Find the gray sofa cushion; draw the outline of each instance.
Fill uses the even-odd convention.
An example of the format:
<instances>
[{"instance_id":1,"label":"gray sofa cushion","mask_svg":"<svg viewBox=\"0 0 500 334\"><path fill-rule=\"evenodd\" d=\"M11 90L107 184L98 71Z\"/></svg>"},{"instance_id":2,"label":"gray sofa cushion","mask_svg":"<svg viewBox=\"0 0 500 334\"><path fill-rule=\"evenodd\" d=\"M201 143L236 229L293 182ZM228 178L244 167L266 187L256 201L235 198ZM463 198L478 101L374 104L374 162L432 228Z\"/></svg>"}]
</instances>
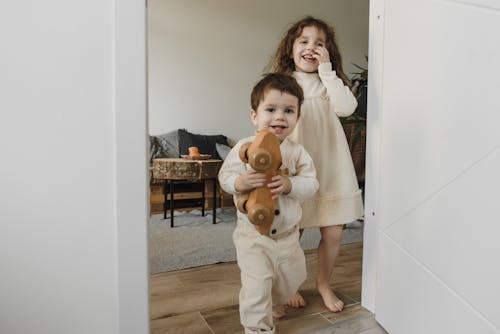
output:
<instances>
[{"instance_id":1,"label":"gray sofa cushion","mask_svg":"<svg viewBox=\"0 0 500 334\"><path fill-rule=\"evenodd\" d=\"M159 135L153 136L149 136L150 146L150 163L152 163L152 159L159 158L179 158L179 139L178 132L179 131L175 130L170 132Z\"/></svg>"},{"instance_id":2,"label":"gray sofa cushion","mask_svg":"<svg viewBox=\"0 0 500 334\"><path fill-rule=\"evenodd\" d=\"M150 164L152 164L152 160L161 156L161 148L158 143L155 136L149 136L149 160Z\"/></svg>"},{"instance_id":3,"label":"gray sofa cushion","mask_svg":"<svg viewBox=\"0 0 500 334\"><path fill-rule=\"evenodd\" d=\"M161 148L163 157L170 158L180 158L179 149L179 139L178 132L179 131L176 130L163 134L155 136L158 143Z\"/></svg>"},{"instance_id":4,"label":"gray sofa cushion","mask_svg":"<svg viewBox=\"0 0 500 334\"><path fill-rule=\"evenodd\" d=\"M231 149L231 147L227 145L216 143L216 148L217 152L223 161L225 159L229 153Z\"/></svg>"}]
</instances>

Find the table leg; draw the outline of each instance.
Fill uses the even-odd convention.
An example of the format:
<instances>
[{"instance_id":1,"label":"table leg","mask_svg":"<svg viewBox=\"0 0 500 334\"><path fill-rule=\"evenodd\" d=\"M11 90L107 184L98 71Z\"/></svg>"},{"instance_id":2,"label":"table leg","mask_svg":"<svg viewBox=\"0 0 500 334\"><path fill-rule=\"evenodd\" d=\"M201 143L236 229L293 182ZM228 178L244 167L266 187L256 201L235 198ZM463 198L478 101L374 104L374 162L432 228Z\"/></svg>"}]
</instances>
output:
<instances>
[{"instance_id":1,"label":"table leg","mask_svg":"<svg viewBox=\"0 0 500 334\"><path fill-rule=\"evenodd\" d=\"M205 185L206 187L205 179L203 179L202 182L202 200L201 202L202 216L205 216Z\"/></svg>"},{"instance_id":2,"label":"table leg","mask_svg":"<svg viewBox=\"0 0 500 334\"><path fill-rule=\"evenodd\" d=\"M164 183L163 191L164 195L164 205L163 203L164 219L168 218L166 217L167 211L167 190L168 182L165 178Z\"/></svg>"},{"instance_id":3,"label":"table leg","mask_svg":"<svg viewBox=\"0 0 500 334\"><path fill-rule=\"evenodd\" d=\"M213 180L214 183L213 188L213 224L216 224L216 204L217 200L216 196L217 190L217 180L215 177Z\"/></svg>"},{"instance_id":4,"label":"table leg","mask_svg":"<svg viewBox=\"0 0 500 334\"><path fill-rule=\"evenodd\" d=\"M173 229L174 225L174 182L172 179L170 182L170 214L171 226Z\"/></svg>"}]
</instances>

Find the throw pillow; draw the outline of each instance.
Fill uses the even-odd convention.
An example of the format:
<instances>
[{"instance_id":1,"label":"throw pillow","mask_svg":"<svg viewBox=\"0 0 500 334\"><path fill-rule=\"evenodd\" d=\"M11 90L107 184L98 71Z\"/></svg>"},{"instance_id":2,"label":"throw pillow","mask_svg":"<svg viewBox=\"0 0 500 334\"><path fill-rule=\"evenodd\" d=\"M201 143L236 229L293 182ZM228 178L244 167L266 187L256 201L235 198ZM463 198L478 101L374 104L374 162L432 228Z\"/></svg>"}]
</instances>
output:
<instances>
[{"instance_id":1,"label":"throw pillow","mask_svg":"<svg viewBox=\"0 0 500 334\"><path fill-rule=\"evenodd\" d=\"M223 144L216 143L216 149L218 154L221 158L222 160L226 160L225 159L229 153L231 149L232 148L228 146Z\"/></svg>"},{"instance_id":2,"label":"throw pillow","mask_svg":"<svg viewBox=\"0 0 500 334\"><path fill-rule=\"evenodd\" d=\"M149 161L151 166L152 162L153 159L161 157L162 153L162 150L157 141L155 136L149 136Z\"/></svg>"},{"instance_id":3,"label":"throw pillow","mask_svg":"<svg viewBox=\"0 0 500 334\"><path fill-rule=\"evenodd\" d=\"M179 131L175 130L170 132L155 136L158 144L160 148L160 156L157 157L166 158L177 158L180 156L179 151L179 139L178 132Z\"/></svg>"},{"instance_id":4,"label":"throw pillow","mask_svg":"<svg viewBox=\"0 0 500 334\"><path fill-rule=\"evenodd\" d=\"M206 135L194 134L189 132L185 129L178 129L179 143L179 153L182 155L188 155L188 148L192 146L198 146L200 154L209 154L214 159L221 159L216 149L216 143L228 145L227 137L223 135Z\"/></svg>"}]
</instances>

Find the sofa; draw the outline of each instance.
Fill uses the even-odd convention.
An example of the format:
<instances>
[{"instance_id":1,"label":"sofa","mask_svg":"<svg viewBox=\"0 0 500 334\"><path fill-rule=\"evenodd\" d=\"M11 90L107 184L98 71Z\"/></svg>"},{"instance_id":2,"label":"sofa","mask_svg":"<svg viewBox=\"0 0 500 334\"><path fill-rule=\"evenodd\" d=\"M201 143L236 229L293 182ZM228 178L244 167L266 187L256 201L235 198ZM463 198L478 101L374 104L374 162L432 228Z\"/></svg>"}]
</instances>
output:
<instances>
[{"instance_id":1,"label":"sofa","mask_svg":"<svg viewBox=\"0 0 500 334\"><path fill-rule=\"evenodd\" d=\"M178 158L182 155L187 155L189 146L198 146L200 154L210 154L212 159L219 159L224 160L231 148L228 142L227 137L221 134L215 135L205 135L193 133L185 129L178 129L162 134L149 136L149 153L150 167L154 158ZM152 174L150 171L150 214L158 214L163 212L164 198L163 189L164 181L152 178ZM219 191L219 195L218 207L229 207L233 206L232 196L224 192L218 187ZM207 194L206 209L211 209L212 184L207 182L205 192ZM191 197L195 200L198 193L185 192L174 195L180 198L187 198ZM188 206L187 210L196 208ZM193 184L193 190L197 185Z\"/></svg>"},{"instance_id":2,"label":"sofa","mask_svg":"<svg viewBox=\"0 0 500 334\"><path fill-rule=\"evenodd\" d=\"M204 135L192 133L185 129L178 129L164 134L149 136L150 150L150 164L153 158L178 158L182 155L188 155L188 148L192 146L198 146L200 154L209 154L214 159L219 159L223 160L229 151L230 147L226 136L221 134L215 135Z\"/></svg>"}]
</instances>

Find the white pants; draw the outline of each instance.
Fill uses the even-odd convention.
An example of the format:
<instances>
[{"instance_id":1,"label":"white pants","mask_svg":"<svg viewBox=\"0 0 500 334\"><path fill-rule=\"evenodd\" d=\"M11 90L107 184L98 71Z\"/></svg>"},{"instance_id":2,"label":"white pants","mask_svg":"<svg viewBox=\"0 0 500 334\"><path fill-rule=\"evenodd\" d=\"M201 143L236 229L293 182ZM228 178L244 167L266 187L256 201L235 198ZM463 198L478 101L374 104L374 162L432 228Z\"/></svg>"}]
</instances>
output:
<instances>
[{"instance_id":1,"label":"white pants","mask_svg":"<svg viewBox=\"0 0 500 334\"><path fill-rule=\"evenodd\" d=\"M299 242L298 226L275 237L263 236L245 222L239 221L232 237L236 247L238 265L241 271L241 280L242 286L239 297L240 313L240 320L245 329L245 333L274 333L274 327L272 313L272 305L284 305L295 293L306 278L306 270L305 257Z\"/></svg>"}]
</instances>

